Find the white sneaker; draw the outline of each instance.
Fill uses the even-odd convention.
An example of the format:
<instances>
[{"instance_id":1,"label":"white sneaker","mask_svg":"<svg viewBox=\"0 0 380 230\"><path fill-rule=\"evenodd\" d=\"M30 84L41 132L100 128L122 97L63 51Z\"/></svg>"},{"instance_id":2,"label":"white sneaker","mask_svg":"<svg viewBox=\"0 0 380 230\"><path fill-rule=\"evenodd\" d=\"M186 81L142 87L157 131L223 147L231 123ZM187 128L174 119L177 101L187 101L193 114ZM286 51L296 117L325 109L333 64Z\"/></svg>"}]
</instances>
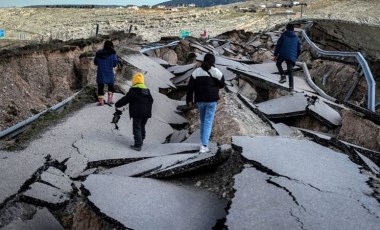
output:
<instances>
[{"instance_id":1,"label":"white sneaker","mask_svg":"<svg viewBox=\"0 0 380 230\"><path fill-rule=\"evenodd\" d=\"M210 152L209 148L202 145L200 147L200 151L198 152L203 153Z\"/></svg>"}]
</instances>

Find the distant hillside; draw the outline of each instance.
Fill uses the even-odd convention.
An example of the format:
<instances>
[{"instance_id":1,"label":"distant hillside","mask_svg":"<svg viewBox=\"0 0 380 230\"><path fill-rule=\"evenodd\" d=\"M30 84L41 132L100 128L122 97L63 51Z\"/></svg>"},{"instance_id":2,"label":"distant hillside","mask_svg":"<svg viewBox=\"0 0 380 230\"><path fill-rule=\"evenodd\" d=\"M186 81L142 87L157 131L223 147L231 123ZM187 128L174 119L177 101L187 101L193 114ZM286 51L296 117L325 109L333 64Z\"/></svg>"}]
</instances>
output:
<instances>
[{"instance_id":1,"label":"distant hillside","mask_svg":"<svg viewBox=\"0 0 380 230\"><path fill-rule=\"evenodd\" d=\"M171 0L173 1L169 1L161 3L158 5L175 6L185 4L185 5L192 4L192 3L200 7L206 7L218 5L224 5L233 3L249 1L247 0Z\"/></svg>"}]
</instances>

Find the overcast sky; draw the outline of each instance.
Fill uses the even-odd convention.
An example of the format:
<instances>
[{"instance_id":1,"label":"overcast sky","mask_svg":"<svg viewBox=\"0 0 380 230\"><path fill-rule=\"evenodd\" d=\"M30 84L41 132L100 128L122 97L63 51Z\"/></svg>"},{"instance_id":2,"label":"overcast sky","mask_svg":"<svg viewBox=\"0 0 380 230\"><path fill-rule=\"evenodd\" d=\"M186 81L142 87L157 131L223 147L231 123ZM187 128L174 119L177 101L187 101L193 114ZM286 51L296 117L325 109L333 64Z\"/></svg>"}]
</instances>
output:
<instances>
[{"instance_id":1,"label":"overcast sky","mask_svg":"<svg viewBox=\"0 0 380 230\"><path fill-rule=\"evenodd\" d=\"M0 3L0 7L20 6L33 5L40 5L61 4L86 4L107 5L126 5L130 4L137 5L152 5L167 1L169 0L1 0Z\"/></svg>"}]
</instances>

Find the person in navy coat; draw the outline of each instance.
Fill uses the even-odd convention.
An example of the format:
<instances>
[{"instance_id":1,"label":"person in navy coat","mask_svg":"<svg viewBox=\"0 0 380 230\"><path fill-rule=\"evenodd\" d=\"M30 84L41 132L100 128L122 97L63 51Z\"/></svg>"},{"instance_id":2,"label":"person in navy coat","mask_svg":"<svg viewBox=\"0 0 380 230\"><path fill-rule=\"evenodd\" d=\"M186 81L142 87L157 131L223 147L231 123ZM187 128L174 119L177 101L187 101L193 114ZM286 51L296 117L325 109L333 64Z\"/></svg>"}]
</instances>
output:
<instances>
[{"instance_id":1,"label":"person in navy coat","mask_svg":"<svg viewBox=\"0 0 380 230\"><path fill-rule=\"evenodd\" d=\"M283 83L286 82L286 76L282 67L282 63L285 61L287 65L287 71L289 78L289 92L293 91L294 87L293 74L293 68L301 52L301 44L299 39L295 33L293 24L288 24L286 27L286 31L282 34L277 43L274 54L274 61L276 61L276 65L281 76L279 83Z\"/></svg>"},{"instance_id":2,"label":"person in navy coat","mask_svg":"<svg viewBox=\"0 0 380 230\"><path fill-rule=\"evenodd\" d=\"M114 82L114 72L113 68L117 66L118 62L117 56L112 41L105 41L103 49L97 51L95 56L94 63L98 67L97 72L98 96L98 106L104 105L104 87L106 83L108 87L108 103L113 105Z\"/></svg>"}]
</instances>

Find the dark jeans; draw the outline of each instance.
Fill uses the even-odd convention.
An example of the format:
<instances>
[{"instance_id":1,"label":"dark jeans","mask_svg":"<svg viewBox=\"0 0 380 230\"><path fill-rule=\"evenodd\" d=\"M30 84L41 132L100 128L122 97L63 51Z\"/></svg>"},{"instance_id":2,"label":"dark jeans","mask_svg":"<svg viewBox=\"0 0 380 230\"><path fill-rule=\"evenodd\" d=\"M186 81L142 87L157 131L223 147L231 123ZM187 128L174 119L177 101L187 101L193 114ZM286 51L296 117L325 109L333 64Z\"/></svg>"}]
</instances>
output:
<instances>
[{"instance_id":1,"label":"dark jeans","mask_svg":"<svg viewBox=\"0 0 380 230\"><path fill-rule=\"evenodd\" d=\"M283 58L278 57L276 64L276 65L281 76L285 75L282 67L282 63L285 61L287 65L287 71L289 78L289 88L293 89L294 88L293 73L293 68L295 64L295 63L289 60L281 59Z\"/></svg>"},{"instance_id":2,"label":"dark jeans","mask_svg":"<svg viewBox=\"0 0 380 230\"><path fill-rule=\"evenodd\" d=\"M98 96L104 96L104 88L105 84L98 83ZM114 84L107 84L108 86L108 91L113 93L114 91Z\"/></svg>"},{"instance_id":3,"label":"dark jeans","mask_svg":"<svg viewBox=\"0 0 380 230\"><path fill-rule=\"evenodd\" d=\"M148 118L138 117L133 117L133 132L135 144L133 145L140 147L143 145L143 140L144 140L146 135L145 126L148 120Z\"/></svg>"}]
</instances>

